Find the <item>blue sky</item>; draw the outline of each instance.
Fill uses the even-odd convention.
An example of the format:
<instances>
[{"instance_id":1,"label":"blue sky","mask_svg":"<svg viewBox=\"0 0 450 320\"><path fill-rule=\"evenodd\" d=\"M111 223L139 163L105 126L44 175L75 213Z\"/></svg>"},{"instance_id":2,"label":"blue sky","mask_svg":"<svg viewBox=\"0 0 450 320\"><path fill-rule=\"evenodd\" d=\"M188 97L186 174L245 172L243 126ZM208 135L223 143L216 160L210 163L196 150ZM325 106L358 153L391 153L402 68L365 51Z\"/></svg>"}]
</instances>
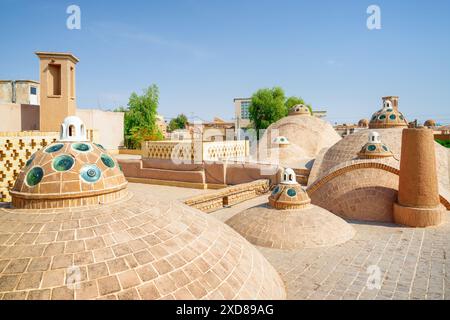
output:
<instances>
[{"instance_id":1,"label":"blue sky","mask_svg":"<svg viewBox=\"0 0 450 320\"><path fill-rule=\"evenodd\" d=\"M169 118L181 112L208 120L216 116L231 119L234 115L232 98L250 96L257 88L279 86L284 88L287 95L299 95L315 108L328 110L330 122L349 122L368 117L381 106L381 95L399 95L401 108L409 120L433 118L443 123L450 123L450 0L421 1L335 0L324 1L278 0L184 0L121 1L0 0L1 49L0 54L0 79L38 79L38 61L34 51L55 51L72 52L81 60L77 67L77 95L79 107L108 109L127 104L129 94L155 82L160 88L160 113ZM81 30L67 30L66 25L66 9L71 3L81 7ZM367 7L372 4L380 5L382 29L369 31L366 26Z\"/></svg>"}]
</instances>

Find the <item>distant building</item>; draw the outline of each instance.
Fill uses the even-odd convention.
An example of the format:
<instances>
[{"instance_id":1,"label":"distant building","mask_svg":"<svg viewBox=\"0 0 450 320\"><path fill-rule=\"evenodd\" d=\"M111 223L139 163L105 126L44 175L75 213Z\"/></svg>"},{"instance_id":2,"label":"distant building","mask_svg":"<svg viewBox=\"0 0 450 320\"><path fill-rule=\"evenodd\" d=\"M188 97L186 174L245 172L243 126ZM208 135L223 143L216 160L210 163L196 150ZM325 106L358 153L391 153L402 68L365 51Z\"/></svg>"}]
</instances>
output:
<instances>
[{"instance_id":1,"label":"distant building","mask_svg":"<svg viewBox=\"0 0 450 320\"><path fill-rule=\"evenodd\" d=\"M76 65L79 60L73 55L69 53L47 52L35 52L39 59L40 73L40 81L26 80L0 80L0 119L7 119L7 121L0 121L0 132L38 131L48 133L60 132L60 127L65 118L69 116L77 116L81 118L89 132L97 132L100 143L107 149L116 150L123 145L124 114L120 112L112 112L94 109L77 108L76 97Z\"/></svg>"},{"instance_id":2,"label":"distant building","mask_svg":"<svg viewBox=\"0 0 450 320\"><path fill-rule=\"evenodd\" d=\"M40 100L39 96L40 86L39 82L32 80L0 80L0 104L8 104L15 103L19 104L38 105Z\"/></svg>"}]
</instances>

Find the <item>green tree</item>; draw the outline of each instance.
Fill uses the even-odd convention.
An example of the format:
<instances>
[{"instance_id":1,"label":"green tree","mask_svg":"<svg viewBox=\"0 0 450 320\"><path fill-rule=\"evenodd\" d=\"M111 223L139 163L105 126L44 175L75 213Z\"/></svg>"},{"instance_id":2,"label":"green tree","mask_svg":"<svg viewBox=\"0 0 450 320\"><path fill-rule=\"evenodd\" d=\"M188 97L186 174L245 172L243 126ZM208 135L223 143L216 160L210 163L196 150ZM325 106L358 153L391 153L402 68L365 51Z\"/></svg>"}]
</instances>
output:
<instances>
[{"instance_id":1,"label":"green tree","mask_svg":"<svg viewBox=\"0 0 450 320\"><path fill-rule=\"evenodd\" d=\"M181 129L185 129L187 126L188 120L185 114L179 114L177 117L172 119L169 123L168 128L170 132L173 132L174 130Z\"/></svg>"},{"instance_id":2,"label":"green tree","mask_svg":"<svg viewBox=\"0 0 450 320\"><path fill-rule=\"evenodd\" d=\"M312 109L311 105L307 104L306 105L304 101L301 97L291 96L286 100L285 104L287 112L289 111L289 109L298 104L302 104L307 106L312 114Z\"/></svg>"},{"instance_id":3,"label":"green tree","mask_svg":"<svg viewBox=\"0 0 450 320\"><path fill-rule=\"evenodd\" d=\"M144 90L142 95L139 95L134 92L130 96L128 104L128 108L120 107L113 111L121 112L125 112L124 121L124 128L125 144L127 148L134 149L140 148L143 141L148 140L162 140L163 136L159 128L156 123L157 110L159 102L159 88L154 84Z\"/></svg>"},{"instance_id":4,"label":"green tree","mask_svg":"<svg viewBox=\"0 0 450 320\"><path fill-rule=\"evenodd\" d=\"M257 139L259 139L259 129L266 129L271 124L282 118L288 113L285 104L285 95L283 89L279 87L275 87L273 88L267 88L261 89L252 95L251 102L249 109L249 115L252 124L257 133Z\"/></svg>"}]
</instances>

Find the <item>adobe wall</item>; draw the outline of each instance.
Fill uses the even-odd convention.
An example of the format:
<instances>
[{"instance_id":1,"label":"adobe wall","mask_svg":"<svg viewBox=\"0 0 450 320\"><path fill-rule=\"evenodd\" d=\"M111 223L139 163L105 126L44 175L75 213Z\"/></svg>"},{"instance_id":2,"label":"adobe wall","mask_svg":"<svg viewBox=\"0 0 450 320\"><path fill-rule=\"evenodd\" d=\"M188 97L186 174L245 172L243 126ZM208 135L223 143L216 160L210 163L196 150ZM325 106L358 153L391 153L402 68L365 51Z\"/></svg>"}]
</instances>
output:
<instances>
[{"instance_id":1,"label":"adobe wall","mask_svg":"<svg viewBox=\"0 0 450 320\"><path fill-rule=\"evenodd\" d=\"M14 132L21 131L22 122L21 121L21 104L9 104L0 104L0 119L2 119L0 122L0 132Z\"/></svg>"},{"instance_id":2,"label":"adobe wall","mask_svg":"<svg viewBox=\"0 0 450 320\"><path fill-rule=\"evenodd\" d=\"M353 169L348 166L348 171L344 173L337 171L335 176L329 178L327 182L315 189L308 189L308 193L311 197L312 203L328 210L344 218L367 221L388 222L393 222L393 203L397 200L398 180L398 175L394 173L378 168L359 168Z\"/></svg>"}]
</instances>

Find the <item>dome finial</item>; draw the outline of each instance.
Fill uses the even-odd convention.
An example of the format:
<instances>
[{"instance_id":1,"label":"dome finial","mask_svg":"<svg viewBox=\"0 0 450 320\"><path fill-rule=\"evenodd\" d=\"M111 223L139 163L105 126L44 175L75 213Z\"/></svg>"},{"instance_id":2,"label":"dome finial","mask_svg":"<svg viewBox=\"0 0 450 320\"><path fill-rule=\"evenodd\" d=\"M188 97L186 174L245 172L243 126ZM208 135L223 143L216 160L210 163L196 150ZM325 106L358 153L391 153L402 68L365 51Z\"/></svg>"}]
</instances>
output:
<instances>
[{"instance_id":1,"label":"dome finial","mask_svg":"<svg viewBox=\"0 0 450 320\"><path fill-rule=\"evenodd\" d=\"M71 141L88 141L86 135L86 130L85 126L83 122L79 117L75 116L70 116L65 118L60 128L60 142Z\"/></svg>"}]
</instances>

